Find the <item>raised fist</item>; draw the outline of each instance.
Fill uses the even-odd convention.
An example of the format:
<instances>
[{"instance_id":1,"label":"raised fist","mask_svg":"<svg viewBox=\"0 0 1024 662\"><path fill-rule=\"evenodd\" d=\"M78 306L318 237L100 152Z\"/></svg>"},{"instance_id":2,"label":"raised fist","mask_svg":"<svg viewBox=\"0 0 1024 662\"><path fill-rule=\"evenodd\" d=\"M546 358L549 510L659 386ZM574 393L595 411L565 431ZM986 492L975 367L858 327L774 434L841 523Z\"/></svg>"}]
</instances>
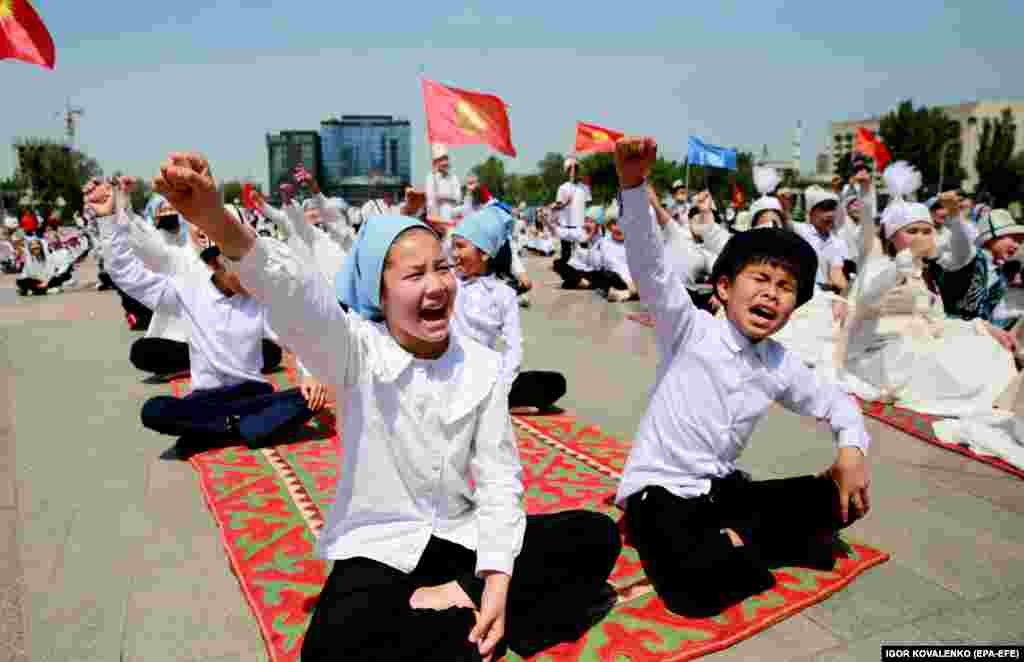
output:
<instances>
[{"instance_id":1,"label":"raised fist","mask_svg":"<svg viewBox=\"0 0 1024 662\"><path fill-rule=\"evenodd\" d=\"M204 224L215 218L217 223L223 221L222 207L216 183L211 173L209 164L205 157L197 153L183 152L175 152L160 166L161 173L154 181L154 189L166 198L172 207L193 223Z\"/></svg>"},{"instance_id":2,"label":"raised fist","mask_svg":"<svg viewBox=\"0 0 1024 662\"><path fill-rule=\"evenodd\" d=\"M615 152L615 161L620 187L624 189L631 188L641 185L648 176L657 158L657 143L653 138L645 137L624 137L617 142Z\"/></svg>"},{"instance_id":3,"label":"raised fist","mask_svg":"<svg viewBox=\"0 0 1024 662\"><path fill-rule=\"evenodd\" d=\"M955 218L959 216L961 211L960 207L961 201L959 194L955 191L949 191L939 194L939 200L941 204L946 211L948 216L952 218Z\"/></svg>"}]
</instances>

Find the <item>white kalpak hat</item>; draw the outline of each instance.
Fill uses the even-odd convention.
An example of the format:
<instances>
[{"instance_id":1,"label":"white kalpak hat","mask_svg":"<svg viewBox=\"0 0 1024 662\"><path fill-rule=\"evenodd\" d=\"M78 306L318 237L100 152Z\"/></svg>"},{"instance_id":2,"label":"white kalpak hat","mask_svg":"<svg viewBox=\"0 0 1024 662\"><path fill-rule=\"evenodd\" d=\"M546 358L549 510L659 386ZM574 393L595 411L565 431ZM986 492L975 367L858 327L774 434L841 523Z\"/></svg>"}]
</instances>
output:
<instances>
[{"instance_id":1,"label":"white kalpak hat","mask_svg":"<svg viewBox=\"0 0 1024 662\"><path fill-rule=\"evenodd\" d=\"M564 161L563 170L567 171L576 165L576 159L573 157L567 157Z\"/></svg>"},{"instance_id":2,"label":"white kalpak hat","mask_svg":"<svg viewBox=\"0 0 1024 662\"><path fill-rule=\"evenodd\" d=\"M991 240L1010 235L1024 235L1024 225L1017 224L1011 214L1006 209L993 209L988 216L981 219L978 223L979 232L976 242L976 247L984 247L984 244Z\"/></svg>"},{"instance_id":3,"label":"white kalpak hat","mask_svg":"<svg viewBox=\"0 0 1024 662\"><path fill-rule=\"evenodd\" d=\"M921 175L915 168L905 161L899 161L890 165L883 174L887 188L892 198L882 215L881 224L885 238L889 239L901 229L915 223L923 223L932 224L930 209L924 204L913 202L909 202L905 199L914 193L921 185Z\"/></svg>"},{"instance_id":4,"label":"white kalpak hat","mask_svg":"<svg viewBox=\"0 0 1024 662\"><path fill-rule=\"evenodd\" d=\"M805 197L806 207L809 212L819 205L829 201L834 202L838 207L838 195L831 191L826 190L817 185L813 185L805 190Z\"/></svg>"},{"instance_id":5,"label":"white kalpak hat","mask_svg":"<svg viewBox=\"0 0 1024 662\"><path fill-rule=\"evenodd\" d=\"M437 143L431 144L432 161L436 161L440 159L445 158L449 156L448 150L446 145Z\"/></svg>"},{"instance_id":6,"label":"white kalpak hat","mask_svg":"<svg viewBox=\"0 0 1024 662\"><path fill-rule=\"evenodd\" d=\"M777 212L780 216L784 216L783 208L779 200L771 195L782 178L774 168L754 167L753 175L755 187L762 196L752 204L750 211L750 221L752 227L756 222L757 216L764 211L772 210Z\"/></svg>"}]
</instances>

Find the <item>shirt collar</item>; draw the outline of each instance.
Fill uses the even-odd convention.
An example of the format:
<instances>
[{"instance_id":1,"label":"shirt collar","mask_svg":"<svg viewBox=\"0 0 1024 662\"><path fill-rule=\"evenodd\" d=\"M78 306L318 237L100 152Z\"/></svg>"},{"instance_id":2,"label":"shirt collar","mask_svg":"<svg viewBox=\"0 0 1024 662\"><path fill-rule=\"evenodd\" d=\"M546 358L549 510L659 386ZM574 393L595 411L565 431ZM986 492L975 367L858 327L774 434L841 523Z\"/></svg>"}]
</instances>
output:
<instances>
[{"instance_id":1,"label":"shirt collar","mask_svg":"<svg viewBox=\"0 0 1024 662\"><path fill-rule=\"evenodd\" d=\"M764 362L767 357L767 343L763 340L756 343L751 340L746 336L727 318L721 321L724 327L724 331L721 336L726 347L735 354L739 354L745 350L752 349L755 354Z\"/></svg>"},{"instance_id":2,"label":"shirt collar","mask_svg":"<svg viewBox=\"0 0 1024 662\"><path fill-rule=\"evenodd\" d=\"M387 328L385 323L378 322L381 331L386 337L387 348L383 357L383 369L381 375L382 381L391 382L398 380L405 371L412 363L415 357L399 345ZM459 338L453 324L449 326L449 346L444 353L433 361L449 364L456 360L463 352Z\"/></svg>"}]
</instances>

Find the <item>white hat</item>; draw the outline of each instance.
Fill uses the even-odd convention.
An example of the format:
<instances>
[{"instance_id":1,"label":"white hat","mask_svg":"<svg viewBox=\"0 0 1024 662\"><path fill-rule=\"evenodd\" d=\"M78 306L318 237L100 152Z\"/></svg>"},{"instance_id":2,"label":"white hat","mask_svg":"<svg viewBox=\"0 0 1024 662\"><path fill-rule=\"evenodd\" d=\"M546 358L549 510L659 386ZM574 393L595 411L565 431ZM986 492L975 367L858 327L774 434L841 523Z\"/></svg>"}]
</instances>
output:
<instances>
[{"instance_id":1,"label":"white hat","mask_svg":"<svg viewBox=\"0 0 1024 662\"><path fill-rule=\"evenodd\" d=\"M572 157L567 157L564 161L563 169L568 170L576 165L576 159Z\"/></svg>"},{"instance_id":2,"label":"white hat","mask_svg":"<svg viewBox=\"0 0 1024 662\"><path fill-rule=\"evenodd\" d=\"M976 247L983 247L988 241L1010 235L1024 235L1024 225L1018 224L1006 209L993 209L990 214L978 221L979 233L976 240Z\"/></svg>"},{"instance_id":3,"label":"white hat","mask_svg":"<svg viewBox=\"0 0 1024 662\"><path fill-rule=\"evenodd\" d=\"M751 206L750 211L750 221L752 225L756 222L757 216L762 212L772 210L778 212L780 216L784 216L784 210L779 200L773 196L764 196L755 201Z\"/></svg>"},{"instance_id":4,"label":"white hat","mask_svg":"<svg viewBox=\"0 0 1024 662\"><path fill-rule=\"evenodd\" d=\"M809 212L819 205L829 201L834 202L838 207L838 195L831 191L826 190L818 186L811 186L805 190L805 197L806 207Z\"/></svg>"},{"instance_id":5,"label":"white hat","mask_svg":"<svg viewBox=\"0 0 1024 662\"><path fill-rule=\"evenodd\" d=\"M437 143L431 144L432 161L436 161L440 159L448 157L448 150L446 145Z\"/></svg>"},{"instance_id":6,"label":"white hat","mask_svg":"<svg viewBox=\"0 0 1024 662\"><path fill-rule=\"evenodd\" d=\"M885 208L881 222L886 240L890 238L899 230L915 223L925 223L932 225L931 215L927 206L918 202L909 203L897 198Z\"/></svg>"},{"instance_id":7,"label":"white hat","mask_svg":"<svg viewBox=\"0 0 1024 662\"><path fill-rule=\"evenodd\" d=\"M674 191L681 188L686 188L685 184L682 179L678 179L673 181L671 185L670 190Z\"/></svg>"}]
</instances>

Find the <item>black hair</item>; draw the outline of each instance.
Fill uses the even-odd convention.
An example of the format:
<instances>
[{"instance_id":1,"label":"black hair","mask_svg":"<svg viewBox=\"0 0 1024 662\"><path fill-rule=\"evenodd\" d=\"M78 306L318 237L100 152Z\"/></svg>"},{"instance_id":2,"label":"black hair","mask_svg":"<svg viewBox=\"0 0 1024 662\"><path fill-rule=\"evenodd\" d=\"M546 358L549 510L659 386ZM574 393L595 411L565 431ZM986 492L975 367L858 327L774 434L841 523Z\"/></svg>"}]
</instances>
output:
<instances>
[{"instance_id":1,"label":"black hair","mask_svg":"<svg viewBox=\"0 0 1024 662\"><path fill-rule=\"evenodd\" d=\"M712 284L716 285L723 276L731 283L748 266L765 264L781 268L793 275L797 282L797 307L813 298L818 262L817 254L807 241L793 232L776 228L757 228L738 233L729 240L715 264L711 277Z\"/></svg>"},{"instance_id":2,"label":"black hair","mask_svg":"<svg viewBox=\"0 0 1024 662\"><path fill-rule=\"evenodd\" d=\"M200 254L200 259L208 265L216 258L220 256L221 252L218 246L212 245L204 249Z\"/></svg>"},{"instance_id":3,"label":"black hair","mask_svg":"<svg viewBox=\"0 0 1024 662\"><path fill-rule=\"evenodd\" d=\"M501 280L506 281L510 280L514 282L518 280L512 273L511 268L512 261L511 242L506 241L495 256L488 261L487 266L487 273L495 276Z\"/></svg>"}]
</instances>

